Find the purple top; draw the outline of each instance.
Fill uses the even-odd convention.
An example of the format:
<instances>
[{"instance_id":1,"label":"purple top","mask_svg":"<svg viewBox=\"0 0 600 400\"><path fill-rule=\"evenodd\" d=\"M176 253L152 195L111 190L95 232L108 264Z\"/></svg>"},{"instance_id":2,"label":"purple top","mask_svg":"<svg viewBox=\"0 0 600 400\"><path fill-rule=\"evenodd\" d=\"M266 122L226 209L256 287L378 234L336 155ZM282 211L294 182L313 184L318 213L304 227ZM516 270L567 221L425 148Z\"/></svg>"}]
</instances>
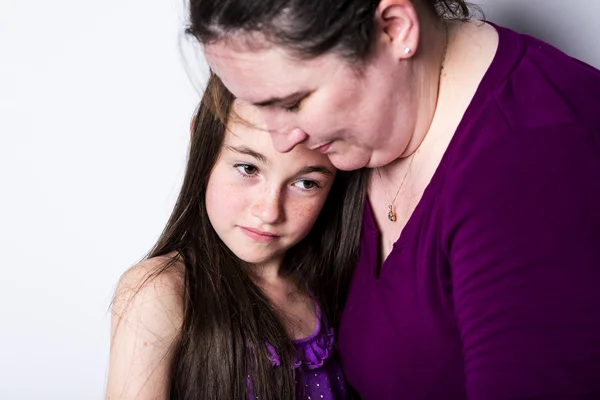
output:
<instances>
[{"instance_id":1,"label":"purple top","mask_svg":"<svg viewBox=\"0 0 600 400\"><path fill-rule=\"evenodd\" d=\"M600 399L600 72L536 39L499 27L498 51L419 204L383 265L379 261L379 234L368 204L365 211L361 250L339 332L340 358L347 380L365 400L459 399L482 400L509 399Z\"/></svg>"},{"instance_id":2,"label":"purple top","mask_svg":"<svg viewBox=\"0 0 600 400\"><path fill-rule=\"evenodd\" d=\"M346 398L345 380L338 360L334 353L334 331L328 324L319 307L315 301L316 323L315 331L308 337L293 341L298 353L294 361L293 368L300 369L297 373L297 390L296 400L340 400ZM267 344L274 368L280 366L280 360L272 346ZM251 394L250 399L254 399Z\"/></svg>"}]
</instances>

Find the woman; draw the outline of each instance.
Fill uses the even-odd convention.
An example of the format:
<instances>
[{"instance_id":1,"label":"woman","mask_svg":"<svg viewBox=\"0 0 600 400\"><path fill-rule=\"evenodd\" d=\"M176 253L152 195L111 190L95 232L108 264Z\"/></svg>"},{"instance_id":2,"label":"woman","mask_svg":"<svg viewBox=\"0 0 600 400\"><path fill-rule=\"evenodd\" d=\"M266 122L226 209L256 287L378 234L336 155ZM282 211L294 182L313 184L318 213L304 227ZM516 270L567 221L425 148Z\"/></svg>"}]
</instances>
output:
<instances>
[{"instance_id":1,"label":"woman","mask_svg":"<svg viewBox=\"0 0 600 400\"><path fill-rule=\"evenodd\" d=\"M251 129L246 123L260 121L252 107L234 99L213 76L197 113L185 180L176 206L162 236L146 260L127 271L119 284L114 303L107 399L167 400L228 399L347 399L347 390L334 349L332 324L336 321L339 307L335 301L339 282L347 282L339 267L355 262L360 232L360 216L348 213L365 202L362 187L364 180L360 173L337 173L325 155L300 147L287 154L276 152L266 131ZM319 302L326 292L330 301Z\"/></svg>"},{"instance_id":2,"label":"woman","mask_svg":"<svg viewBox=\"0 0 600 400\"><path fill-rule=\"evenodd\" d=\"M359 261L355 269L339 331L341 361L347 380L366 399L561 399L600 398L600 178L600 73L545 43L492 24L469 20L469 9L463 0L191 0L189 33L201 41L208 64L235 96L261 108L277 151L288 152L300 143L328 155L334 166L344 170L371 168Z\"/></svg>"}]
</instances>

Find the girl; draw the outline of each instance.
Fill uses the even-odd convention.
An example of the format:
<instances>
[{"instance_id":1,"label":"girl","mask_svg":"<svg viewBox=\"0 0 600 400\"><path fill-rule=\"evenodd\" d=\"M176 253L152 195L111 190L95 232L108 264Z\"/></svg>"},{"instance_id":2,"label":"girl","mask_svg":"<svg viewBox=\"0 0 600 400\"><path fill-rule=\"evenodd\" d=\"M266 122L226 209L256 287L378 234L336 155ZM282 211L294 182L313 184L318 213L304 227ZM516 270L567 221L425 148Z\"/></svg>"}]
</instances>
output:
<instances>
[{"instance_id":1,"label":"girl","mask_svg":"<svg viewBox=\"0 0 600 400\"><path fill-rule=\"evenodd\" d=\"M249 127L260 123L253 107L233 101L233 96L212 76L193 124L192 143L183 187L172 215L160 239L145 261L128 270L119 283L113 306L112 340L106 399L294 399L342 399L347 394L338 362L334 356L332 327L337 321L344 293L340 282L348 282L348 276L342 272L356 260L362 214L354 212L364 201L364 179L362 174L337 172L325 155L300 147L285 155L274 150L268 132ZM326 302L318 303L324 293L328 294Z\"/></svg>"}]
</instances>

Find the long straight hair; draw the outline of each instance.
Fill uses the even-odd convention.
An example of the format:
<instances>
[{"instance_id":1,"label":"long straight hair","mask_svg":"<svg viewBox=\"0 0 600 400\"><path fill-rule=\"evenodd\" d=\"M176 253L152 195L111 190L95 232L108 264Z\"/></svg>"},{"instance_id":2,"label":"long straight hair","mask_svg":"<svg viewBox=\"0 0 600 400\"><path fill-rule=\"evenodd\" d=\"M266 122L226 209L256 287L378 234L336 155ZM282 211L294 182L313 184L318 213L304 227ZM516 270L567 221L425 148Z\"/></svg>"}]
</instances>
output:
<instances>
[{"instance_id":1,"label":"long straight hair","mask_svg":"<svg viewBox=\"0 0 600 400\"><path fill-rule=\"evenodd\" d=\"M233 254L217 235L208 218L205 201L207 182L221 150L235 98L212 73L207 88L196 113L186 171L181 191L171 216L160 238L147 258L176 254L156 274L160 274L180 261L184 264L183 319L181 331L172 347L173 354L170 378L170 398L178 400L223 399L249 399L249 385L255 398L267 400L287 400L295 398L297 372L291 367L295 351L283 325L269 301L247 274L248 265ZM338 172L328 197L313 228L306 238L287 252L282 273L301 277L331 323L337 325L357 256L368 175L366 171ZM279 367L273 368L265 343L272 345L282 362Z\"/></svg>"}]
</instances>

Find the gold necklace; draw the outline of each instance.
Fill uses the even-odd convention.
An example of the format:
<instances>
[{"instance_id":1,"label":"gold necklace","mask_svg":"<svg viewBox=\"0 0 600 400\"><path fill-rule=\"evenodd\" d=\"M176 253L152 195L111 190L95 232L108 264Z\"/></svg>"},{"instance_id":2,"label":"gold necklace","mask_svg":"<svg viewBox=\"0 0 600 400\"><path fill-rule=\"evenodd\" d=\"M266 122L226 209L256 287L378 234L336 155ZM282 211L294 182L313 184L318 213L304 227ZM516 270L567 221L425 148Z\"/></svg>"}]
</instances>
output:
<instances>
[{"instance_id":1,"label":"gold necklace","mask_svg":"<svg viewBox=\"0 0 600 400\"><path fill-rule=\"evenodd\" d=\"M390 203L388 200L388 207L389 211L387 216L389 221L396 222L397 218L394 208L394 204L398 196L411 169L413 161L416 155L416 151L410 156L411 158L407 170L402 180L394 197ZM445 37L445 45L443 58L440 70L440 81L441 79L442 73L446 59L447 52L448 48L449 37L448 26L444 21ZM384 183L381 175L379 167L375 167L377 172L387 201L388 198L388 194ZM439 90L439 82L438 84L438 92Z\"/></svg>"},{"instance_id":2,"label":"gold necklace","mask_svg":"<svg viewBox=\"0 0 600 400\"><path fill-rule=\"evenodd\" d=\"M416 151L410 156L411 158L409 164L401 182L396 193L391 202L388 200L388 207L389 211L387 216L389 221L394 222L398 219L394 209L394 204L400 191L401 190L408 175L411 169L413 161L416 155ZM381 175L379 167L375 167L377 172L387 201L389 197L384 183Z\"/></svg>"}]
</instances>

